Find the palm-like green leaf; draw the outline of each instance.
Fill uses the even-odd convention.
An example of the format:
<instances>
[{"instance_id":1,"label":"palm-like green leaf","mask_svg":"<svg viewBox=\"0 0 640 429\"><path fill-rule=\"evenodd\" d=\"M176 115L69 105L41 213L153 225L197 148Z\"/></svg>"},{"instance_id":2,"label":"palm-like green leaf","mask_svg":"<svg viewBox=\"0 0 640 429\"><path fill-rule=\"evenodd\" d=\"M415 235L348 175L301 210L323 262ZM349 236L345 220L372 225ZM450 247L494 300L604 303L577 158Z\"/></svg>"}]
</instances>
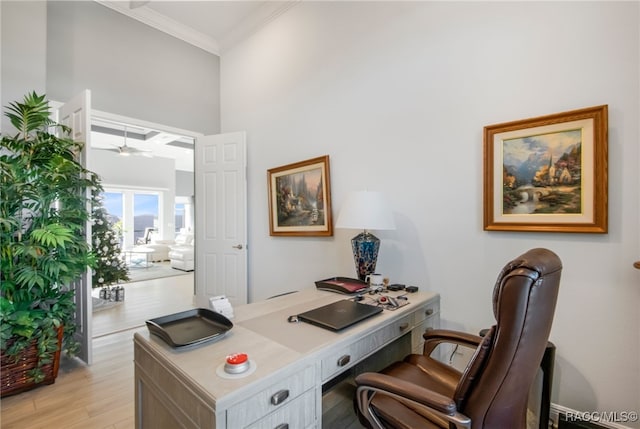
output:
<instances>
[{"instance_id":1,"label":"palm-like green leaf","mask_svg":"<svg viewBox=\"0 0 640 429\"><path fill-rule=\"evenodd\" d=\"M41 363L48 362L51 351L57 348L57 327L64 326L64 347L71 352L78 347L73 340L75 304L74 290L69 286L80 277L95 260L84 237L85 223L91 216L86 188L99 185L99 177L84 168L77 158L84 145L69 138L69 128L51 121L49 105L45 96L32 92L24 97L23 101L10 103L4 112L18 132L15 136L2 135L0 141L0 276L0 342L3 352L13 356L26 346L30 340L36 340ZM43 376L37 367L32 375L36 381Z\"/></svg>"},{"instance_id":2,"label":"palm-like green leaf","mask_svg":"<svg viewBox=\"0 0 640 429\"><path fill-rule=\"evenodd\" d=\"M72 241L74 237L72 229L63 226L59 224L49 224L51 225L46 225L41 228L35 229L30 233L36 243L40 243L47 247L63 247L64 249L66 243Z\"/></svg>"}]
</instances>

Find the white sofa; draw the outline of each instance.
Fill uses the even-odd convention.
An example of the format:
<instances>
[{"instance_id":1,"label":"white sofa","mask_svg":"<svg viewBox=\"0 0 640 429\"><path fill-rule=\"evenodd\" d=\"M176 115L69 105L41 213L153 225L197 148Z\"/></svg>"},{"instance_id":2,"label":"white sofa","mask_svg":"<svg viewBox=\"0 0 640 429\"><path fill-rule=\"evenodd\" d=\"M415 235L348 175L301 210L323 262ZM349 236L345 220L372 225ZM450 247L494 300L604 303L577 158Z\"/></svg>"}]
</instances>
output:
<instances>
[{"instance_id":1,"label":"white sofa","mask_svg":"<svg viewBox=\"0 0 640 429\"><path fill-rule=\"evenodd\" d=\"M185 271L194 271L194 237L190 234L178 234L175 241L175 244L170 246L170 249L168 254L170 261L170 266L173 268Z\"/></svg>"}]
</instances>

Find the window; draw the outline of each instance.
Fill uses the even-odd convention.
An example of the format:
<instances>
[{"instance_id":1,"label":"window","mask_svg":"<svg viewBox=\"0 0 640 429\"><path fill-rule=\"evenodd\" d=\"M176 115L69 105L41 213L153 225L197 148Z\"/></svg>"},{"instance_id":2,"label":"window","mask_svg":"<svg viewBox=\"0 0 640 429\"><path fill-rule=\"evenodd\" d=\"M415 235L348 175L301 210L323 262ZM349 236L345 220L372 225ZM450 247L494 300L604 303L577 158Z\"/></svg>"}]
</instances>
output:
<instances>
[{"instance_id":1,"label":"window","mask_svg":"<svg viewBox=\"0 0 640 429\"><path fill-rule=\"evenodd\" d=\"M102 195L103 201L103 205L105 209L113 219L109 219L115 223L121 221L123 216L123 194L120 192L104 192Z\"/></svg>"},{"instance_id":2,"label":"window","mask_svg":"<svg viewBox=\"0 0 640 429\"><path fill-rule=\"evenodd\" d=\"M138 190L105 188L105 190L102 194L103 204L108 213L110 218L122 232L121 245L123 249L129 248L135 245L138 239L144 237L146 228L154 228L160 234L159 228L161 224L161 212L162 200L160 191L142 191Z\"/></svg>"},{"instance_id":3,"label":"window","mask_svg":"<svg viewBox=\"0 0 640 429\"><path fill-rule=\"evenodd\" d=\"M122 192L104 192L101 194L102 198L102 203L104 208L108 214L108 220L114 225L114 229L118 232L118 236L120 239L120 246L123 246L123 229L124 207L124 196Z\"/></svg>"},{"instance_id":4,"label":"window","mask_svg":"<svg viewBox=\"0 0 640 429\"><path fill-rule=\"evenodd\" d=\"M194 221L193 216L193 198L185 196L176 196L175 199L174 209L175 211L175 232L178 233L182 230L191 231L193 230L193 226Z\"/></svg>"},{"instance_id":5,"label":"window","mask_svg":"<svg viewBox=\"0 0 640 429\"><path fill-rule=\"evenodd\" d=\"M175 210L175 233L179 233L181 229L186 227L185 210L185 204L183 203L177 203L176 202L174 212Z\"/></svg>"},{"instance_id":6,"label":"window","mask_svg":"<svg viewBox=\"0 0 640 429\"><path fill-rule=\"evenodd\" d=\"M159 195L151 193L135 193L133 196L133 207L134 243L144 236L146 228L154 228L157 230L158 226L159 204Z\"/></svg>"}]
</instances>

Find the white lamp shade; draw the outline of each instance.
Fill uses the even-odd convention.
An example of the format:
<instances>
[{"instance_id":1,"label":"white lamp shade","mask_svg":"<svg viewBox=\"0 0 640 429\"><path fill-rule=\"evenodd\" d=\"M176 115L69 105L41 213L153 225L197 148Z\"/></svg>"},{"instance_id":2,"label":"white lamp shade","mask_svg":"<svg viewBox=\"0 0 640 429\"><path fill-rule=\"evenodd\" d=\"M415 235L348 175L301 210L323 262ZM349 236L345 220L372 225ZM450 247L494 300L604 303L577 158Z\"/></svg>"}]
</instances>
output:
<instances>
[{"instance_id":1,"label":"white lamp shade","mask_svg":"<svg viewBox=\"0 0 640 429\"><path fill-rule=\"evenodd\" d=\"M395 224L392 212L382 193L378 192L364 191L353 192L349 195L340 211L336 224L336 228L349 229L380 230L391 230L395 229Z\"/></svg>"}]
</instances>

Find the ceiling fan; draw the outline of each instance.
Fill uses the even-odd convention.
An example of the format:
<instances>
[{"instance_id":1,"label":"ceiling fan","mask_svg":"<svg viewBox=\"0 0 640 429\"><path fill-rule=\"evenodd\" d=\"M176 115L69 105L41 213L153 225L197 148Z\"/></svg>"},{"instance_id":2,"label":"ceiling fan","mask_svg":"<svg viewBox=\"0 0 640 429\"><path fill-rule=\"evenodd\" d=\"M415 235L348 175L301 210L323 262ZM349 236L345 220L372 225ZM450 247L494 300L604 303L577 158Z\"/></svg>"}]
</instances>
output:
<instances>
[{"instance_id":1,"label":"ceiling fan","mask_svg":"<svg viewBox=\"0 0 640 429\"><path fill-rule=\"evenodd\" d=\"M124 141L122 146L115 146L114 148L98 149L99 150L111 151L117 153L122 156L132 156L130 155L138 156L153 157L152 152L148 150L144 150L133 147L127 145L127 129L125 125L124 130Z\"/></svg>"}]
</instances>

